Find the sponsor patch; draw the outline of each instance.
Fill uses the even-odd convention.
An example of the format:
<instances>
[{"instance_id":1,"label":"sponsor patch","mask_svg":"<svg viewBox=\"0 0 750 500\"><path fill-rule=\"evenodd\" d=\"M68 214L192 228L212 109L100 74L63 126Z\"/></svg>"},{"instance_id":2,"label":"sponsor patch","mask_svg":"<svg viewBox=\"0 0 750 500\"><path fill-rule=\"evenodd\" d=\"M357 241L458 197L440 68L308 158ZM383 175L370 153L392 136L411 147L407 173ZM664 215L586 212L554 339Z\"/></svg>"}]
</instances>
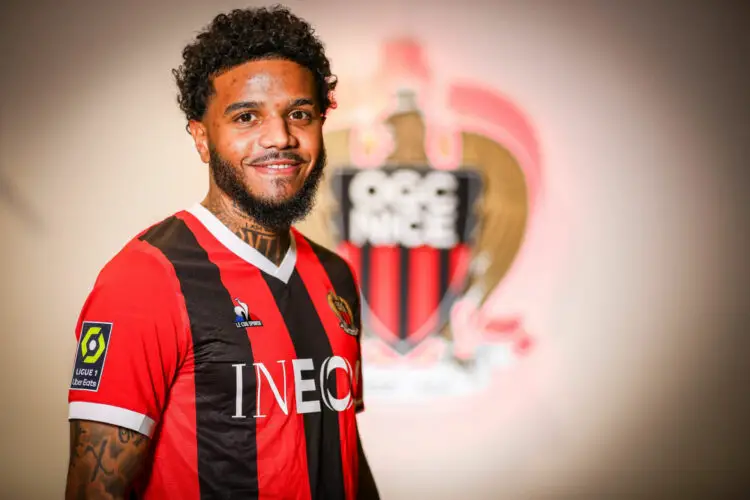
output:
<instances>
[{"instance_id":1,"label":"sponsor patch","mask_svg":"<svg viewBox=\"0 0 750 500\"><path fill-rule=\"evenodd\" d=\"M112 323L90 322L83 322L80 339L77 350L73 375L70 388L78 390L98 391L112 330Z\"/></svg>"}]
</instances>

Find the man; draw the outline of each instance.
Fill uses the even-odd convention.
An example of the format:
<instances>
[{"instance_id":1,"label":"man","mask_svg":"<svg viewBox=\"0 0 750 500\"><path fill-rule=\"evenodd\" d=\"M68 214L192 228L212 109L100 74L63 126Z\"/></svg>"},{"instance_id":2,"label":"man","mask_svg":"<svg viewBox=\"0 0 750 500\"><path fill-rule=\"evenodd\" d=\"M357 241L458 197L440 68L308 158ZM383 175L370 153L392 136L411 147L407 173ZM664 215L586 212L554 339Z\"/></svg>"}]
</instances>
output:
<instances>
[{"instance_id":1,"label":"man","mask_svg":"<svg viewBox=\"0 0 750 500\"><path fill-rule=\"evenodd\" d=\"M215 498L334 499L377 498L377 491L361 448L355 413L363 409L360 357L360 310L358 289L349 266L339 257L302 236L290 226L309 212L325 163L322 127L336 84L322 46L307 23L282 8L237 10L218 16L183 52L183 63L174 73L180 91L178 100L201 159L210 166L211 177L207 197L190 210L181 211L141 233L105 266L82 310L77 330L79 340L70 392L71 449L66 498L211 499Z\"/></svg>"}]
</instances>

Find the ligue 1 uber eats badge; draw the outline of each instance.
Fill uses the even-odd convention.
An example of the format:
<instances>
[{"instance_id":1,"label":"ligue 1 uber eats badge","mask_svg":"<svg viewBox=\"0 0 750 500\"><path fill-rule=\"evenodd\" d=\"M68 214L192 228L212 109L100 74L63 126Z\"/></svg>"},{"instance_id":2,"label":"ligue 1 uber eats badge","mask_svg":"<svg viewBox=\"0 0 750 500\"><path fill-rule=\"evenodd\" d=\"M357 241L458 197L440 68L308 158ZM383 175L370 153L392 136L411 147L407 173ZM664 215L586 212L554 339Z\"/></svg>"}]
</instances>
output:
<instances>
[{"instance_id":1,"label":"ligue 1 uber eats badge","mask_svg":"<svg viewBox=\"0 0 750 500\"><path fill-rule=\"evenodd\" d=\"M103 371L112 330L112 323L83 322L74 367L73 377L71 383L71 389L87 390L97 392Z\"/></svg>"},{"instance_id":2,"label":"ligue 1 uber eats badge","mask_svg":"<svg viewBox=\"0 0 750 500\"><path fill-rule=\"evenodd\" d=\"M472 85L435 85L418 44L409 41L386 44L381 71L355 92L339 89L340 111L353 110L343 125L326 135L329 164L328 182L322 189L318 208L307 227L351 262L362 290L363 353L365 357L365 388L368 393L409 398L476 391L497 366L528 352L532 342L518 317L484 317L481 328L452 328L469 308L476 324L485 300L507 274L521 248L538 181L538 153L531 129L520 111L497 94Z\"/></svg>"}]
</instances>

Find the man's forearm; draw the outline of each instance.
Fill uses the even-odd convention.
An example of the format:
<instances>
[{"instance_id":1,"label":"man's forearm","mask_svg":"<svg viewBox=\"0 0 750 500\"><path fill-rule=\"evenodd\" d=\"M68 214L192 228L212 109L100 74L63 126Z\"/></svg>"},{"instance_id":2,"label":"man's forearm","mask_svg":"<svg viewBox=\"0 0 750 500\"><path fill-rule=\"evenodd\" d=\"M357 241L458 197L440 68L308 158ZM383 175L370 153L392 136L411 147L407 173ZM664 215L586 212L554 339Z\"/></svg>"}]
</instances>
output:
<instances>
[{"instance_id":1,"label":"man's forearm","mask_svg":"<svg viewBox=\"0 0 750 500\"><path fill-rule=\"evenodd\" d=\"M148 438L131 430L99 423L75 420L70 423L70 455L65 496L66 500L91 499L99 499L116 500L125 499L135 479L141 472L146 456L148 445Z\"/></svg>"}]
</instances>

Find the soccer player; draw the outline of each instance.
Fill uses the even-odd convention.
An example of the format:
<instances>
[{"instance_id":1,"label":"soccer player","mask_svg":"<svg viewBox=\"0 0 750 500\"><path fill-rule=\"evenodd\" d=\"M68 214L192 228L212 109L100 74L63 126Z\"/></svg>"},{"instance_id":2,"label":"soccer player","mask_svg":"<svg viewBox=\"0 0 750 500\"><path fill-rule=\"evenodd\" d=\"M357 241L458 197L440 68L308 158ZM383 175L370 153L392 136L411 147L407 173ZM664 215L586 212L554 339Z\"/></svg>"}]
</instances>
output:
<instances>
[{"instance_id":1,"label":"soccer player","mask_svg":"<svg viewBox=\"0 0 750 500\"><path fill-rule=\"evenodd\" d=\"M307 23L283 8L241 9L217 16L183 51L182 65L173 72L179 89L178 101L201 160L210 166L210 182L205 200L156 224L132 239L102 270L82 310L76 331L78 343L69 396L71 443L66 498L223 499L341 499L379 497L361 446L355 414L363 409L360 344L361 333L359 291L347 262L290 227L309 212L326 162L322 130L336 84L322 45Z\"/></svg>"}]
</instances>

